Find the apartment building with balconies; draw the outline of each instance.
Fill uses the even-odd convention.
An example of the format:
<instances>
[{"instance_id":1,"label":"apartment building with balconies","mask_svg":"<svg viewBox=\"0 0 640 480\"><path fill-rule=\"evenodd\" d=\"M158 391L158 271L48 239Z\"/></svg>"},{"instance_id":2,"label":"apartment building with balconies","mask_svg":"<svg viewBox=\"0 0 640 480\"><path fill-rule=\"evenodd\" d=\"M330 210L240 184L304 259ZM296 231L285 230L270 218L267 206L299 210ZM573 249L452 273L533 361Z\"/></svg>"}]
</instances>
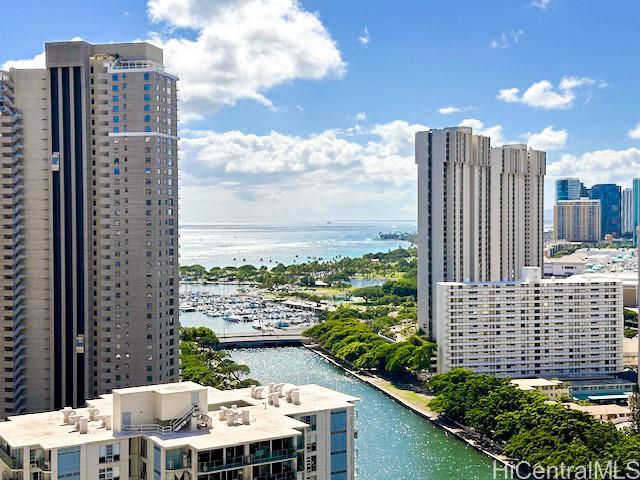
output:
<instances>
[{"instance_id":1,"label":"apartment building with balconies","mask_svg":"<svg viewBox=\"0 0 640 480\"><path fill-rule=\"evenodd\" d=\"M349 480L355 479L354 458L355 447L354 406L357 398L315 385L272 384L268 386L223 391L189 382L120 389L87 402L87 407L11 417L0 425L0 469L3 479L15 480L26 478L85 480L117 480L121 478L176 480L192 479L221 480Z\"/></svg>"},{"instance_id":2,"label":"apartment building with balconies","mask_svg":"<svg viewBox=\"0 0 640 480\"><path fill-rule=\"evenodd\" d=\"M520 281L472 283L454 282L440 282L437 287L439 308L436 320L438 324L438 371L442 373L455 368L464 368L477 372L515 378L537 377L552 378L593 378L609 376L623 371L623 294L621 281L575 278L565 279L541 279L540 267L525 267Z\"/></svg>"}]
</instances>

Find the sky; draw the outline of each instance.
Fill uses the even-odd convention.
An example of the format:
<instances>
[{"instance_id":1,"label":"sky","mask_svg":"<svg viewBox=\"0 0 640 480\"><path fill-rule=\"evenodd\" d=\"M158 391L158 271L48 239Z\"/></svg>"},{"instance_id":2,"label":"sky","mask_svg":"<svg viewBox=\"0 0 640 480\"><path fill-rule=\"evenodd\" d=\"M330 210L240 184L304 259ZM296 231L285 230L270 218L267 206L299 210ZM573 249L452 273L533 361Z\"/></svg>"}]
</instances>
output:
<instances>
[{"instance_id":1,"label":"sky","mask_svg":"<svg viewBox=\"0 0 640 480\"><path fill-rule=\"evenodd\" d=\"M640 176L639 45L640 6L636 0L609 2L577 0L460 0L455 2L423 0L85 0L24 0L3 5L3 27L0 31L0 68L44 66L43 45L46 41L81 39L94 43L148 41L164 48L166 69L180 77L180 216L182 223L243 222L277 223L352 220L415 220L417 171L413 159L413 137L417 130L459 125L473 126L474 132L491 136L492 144L525 143L548 152L545 207L552 208L555 178L576 175L587 184L615 182L627 187L634 176Z\"/></svg>"}]
</instances>

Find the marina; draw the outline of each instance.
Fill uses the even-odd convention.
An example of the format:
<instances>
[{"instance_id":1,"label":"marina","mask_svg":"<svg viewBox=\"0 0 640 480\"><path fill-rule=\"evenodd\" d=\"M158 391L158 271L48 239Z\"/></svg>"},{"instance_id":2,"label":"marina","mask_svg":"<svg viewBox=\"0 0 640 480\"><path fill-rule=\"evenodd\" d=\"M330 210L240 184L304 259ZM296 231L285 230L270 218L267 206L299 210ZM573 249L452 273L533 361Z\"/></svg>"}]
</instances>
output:
<instances>
[{"instance_id":1,"label":"marina","mask_svg":"<svg viewBox=\"0 0 640 480\"><path fill-rule=\"evenodd\" d=\"M303 302L294 302L268 298L261 294L254 286L222 285L182 285L180 293L180 310L182 324L186 326L208 326L218 333L223 335L227 332L232 333L238 333L255 331L260 332L272 332L284 330L290 328L302 329L307 328L315 324L317 319L316 313ZM191 323L190 318L195 322L200 321L206 319L205 323Z\"/></svg>"}]
</instances>

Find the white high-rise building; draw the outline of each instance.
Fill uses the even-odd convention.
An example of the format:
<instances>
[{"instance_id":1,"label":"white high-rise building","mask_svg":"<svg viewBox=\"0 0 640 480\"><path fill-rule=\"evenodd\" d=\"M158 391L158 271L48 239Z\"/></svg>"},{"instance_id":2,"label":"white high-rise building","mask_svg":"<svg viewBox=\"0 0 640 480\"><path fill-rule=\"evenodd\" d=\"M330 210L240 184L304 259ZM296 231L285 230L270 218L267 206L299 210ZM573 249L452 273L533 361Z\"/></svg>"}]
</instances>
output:
<instances>
[{"instance_id":1,"label":"white high-rise building","mask_svg":"<svg viewBox=\"0 0 640 480\"><path fill-rule=\"evenodd\" d=\"M438 337L433 319L437 315L436 284L441 281L470 282L515 279L524 265L542 266L543 246L543 203L546 156L545 152L528 149L526 145L508 145L491 149L489 137L474 135L470 126L440 129L416 133L416 162L418 166L418 318L419 328L433 338Z\"/></svg>"},{"instance_id":2,"label":"white high-rise building","mask_svg":"<svg viewBox=\"0 0 640 480\"><path fill-rule=\"evenodd\" d=\"M522 144L514 144L491 149L491 171L489 215L491 220L490 229L490 244L491 280L516 280L524 266L542 266L544 245L543 240L544 178L546 171L546 153L528 148Z\"/></svg>"},{"instance_id":3,"label":"white high-rise building","mask_svg":"<svg viewBox=\"0 0 640 480\"><path fill-rule=\"evenodd\" d=\"M0 423L0 476L4 479L68 479L73 480L117 479L282 480L351 480L355 479L354 456L354 403L359 399L316 385L295 386L282 384L223 391L189 382L119 389L87 403L87 408L71 409L10 417L9 421Z\"/></svg>"},{"instance_id":4,"label":"white high-rise building","mask_svg":"<svg viewBox=\"0 0 640 480\"><path fill-rule=\"evenodd\" d=\"M514 377L538 377L589 378L611 375L623 370L623 291L621 282L612 280L598 280L577 276L567 279L540 279L540 268L525 267L520 281L467 283L453 282L442 282L437 285L438 303L437 316L438 370L440 374L455 368L465 368L475 372Z\"/></svg>"}]
</instances>

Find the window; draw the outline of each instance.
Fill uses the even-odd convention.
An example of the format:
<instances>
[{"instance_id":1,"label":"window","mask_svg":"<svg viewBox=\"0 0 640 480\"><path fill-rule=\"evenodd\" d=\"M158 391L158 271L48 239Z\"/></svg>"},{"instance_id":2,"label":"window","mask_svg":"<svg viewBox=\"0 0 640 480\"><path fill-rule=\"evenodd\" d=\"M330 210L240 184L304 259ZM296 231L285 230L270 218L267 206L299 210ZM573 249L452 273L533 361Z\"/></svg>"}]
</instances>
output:
<instances>
[{"instance_id":1,"label":"window","mask_svg":"<svg viewBox=\"0 0 640 480\"><path fill-rule=\"evenodd\" d=\"M144 117L144 121L146 122L150 122L151 119L150 115L145 115Z\"/></svg>"},{"instance_id":2,"label":"window","mask_svg":"<svg viewBox=\"0 0 640 480\"><path fill-rule=\"evenodd\" d=\"M119 97L118 95L114 95L112 98L113 102L119 102Z\"/></svg>"},{"instance_id":3,"label":"window","mask_svg":"<svg viewBox=\"0 0 640 480\"><path fill-rule=\"evenodd\" d=\"M151 127L149 126L145 126L145 127L144 131L147 132L151 132Z\"/></svg>"},{"instance_id":4,"label":"window","mask_svg":"<svg viewBox=\"0 0 640 480\"><path fill-rule=\"evenodd\" d=\"M114 127L113 130L114 133L119 133L120 131L119 127Z\"/></svg>"},{"instance_id":5,"label":"window","mask_svg":"<svg viewBox=\"0 0 640 480\"><path fill-rule=\"evenodd\" d=\"M117 112L119 111L119 107L118 105L114 105L113 108L113 112Z\"/></svg>"},{"instance_id":6,"label":"window","mask_svg":"<svg viewBox=\"0 0 640 480\"><path fill-rule=\"evenodd\" d=\"M145 104L144 107L144 111L150 111L150 106L149 104Z\"/></svg>"},{"instance_id":7,"label":"window","mask_svg":"<svg viewBox=\"0 0 640 480\"><path fill-rule=\"evenodd\" d=\"M151 88L150 84L144 84L143 88L145 91L149 91Z\"/></svg>"},{"instance_id":8,"label":"window","mask_svg":"<svg viewBox=\"0 0 640 480\"><path fill-rule=\"evenodd\" d=\"M120 443L113 443L115 444L99 445L99 463L104 463L115 462L120 460Z\"/></svg>"},{"instance_id":9,"label":"window","mask_svg":"<svg viewBox=\"0 0 640 480\"><path fill-rule=\"evenodd\" d=\"M117 92L119 89L118 85L112 85L112 90L113 92Z\"/></svg>"},{"instance_id":10,"label":"window","mask_svg":"<svg viewBox=\"0 0 640 480\"><path fill-rule=\"evenodd\" d=\"M149 78L149 74L147 71L145 74L144 72L143 78L144 76L144 80L149 80L150 76Z\"/></svg>"},{"instance_id":11,"label":"window","mask_svg":"<svg viewBox=\"0 0 640 480\"><path fill-rule=\"evenodd\" d=\"M71 480L80 480L80 446L76 446L72 447L58 449L58 479Z\"/></svg>"},{"instance_id":12,"label":"window","mask_svg":"<svg viewBox=\"0 0 640 480\"><path fill-rule=\"evenodd\" d=\"M119 467L115 466L116 467L111 467L103 468L99 469L99 473L98 480L119 480Z\"/></svg>"},{"instance_id":13,"label":"window","mask_svg":"<svg viewBox=\"0 0 640 480\"><path fill-rule=\"evenodd\" d=\"M113 116L113 123L119 123L119 116Z\"/></svg>"},{"instance_id":14,"label":"window","mask_svg":"<svg viewBox=\"0 0 640 480\"><path fill-rule=\"evenodd\" d=\"M112 74L112 81L118 81L118 74Z\"/></svg>"},{"instance_id":15,"label":"window","mask_svg":"<svg viewBox=\"0 0 640 480\"><path fill-rule=\"evenodd\" d=\"M144 94L144 101L150 101L150 94Z\"/></svg>"}]
</instances>

